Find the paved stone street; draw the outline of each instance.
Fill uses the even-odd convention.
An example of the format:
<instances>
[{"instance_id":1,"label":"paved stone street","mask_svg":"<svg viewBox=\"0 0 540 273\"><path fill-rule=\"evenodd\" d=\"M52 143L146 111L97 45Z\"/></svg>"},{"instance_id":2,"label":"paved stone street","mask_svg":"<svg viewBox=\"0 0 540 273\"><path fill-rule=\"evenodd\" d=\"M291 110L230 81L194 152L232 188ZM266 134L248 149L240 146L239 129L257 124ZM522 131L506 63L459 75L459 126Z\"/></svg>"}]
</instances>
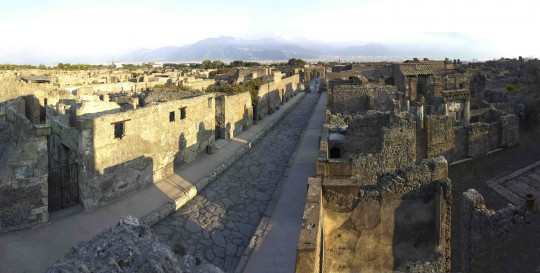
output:
<instances>
[{"instance_id":1,"label":"paved stone street","mask_svg":"<svg viewBox=\"0 0 540 273\"><path fill-rule=\"evenodd\" d=\"M284 173L286 165L295 149L303 130L310 120L312 111L318 99L318 94L310 93L271 131L245 155L225 172L222 176L205 188L187 204L175 213L153 226L153 231L167 244L171 246L181 245L196 256L202 257L229 272L234 271L258 224L272 196L276 187Z\"/></svg>"}]
</instances>

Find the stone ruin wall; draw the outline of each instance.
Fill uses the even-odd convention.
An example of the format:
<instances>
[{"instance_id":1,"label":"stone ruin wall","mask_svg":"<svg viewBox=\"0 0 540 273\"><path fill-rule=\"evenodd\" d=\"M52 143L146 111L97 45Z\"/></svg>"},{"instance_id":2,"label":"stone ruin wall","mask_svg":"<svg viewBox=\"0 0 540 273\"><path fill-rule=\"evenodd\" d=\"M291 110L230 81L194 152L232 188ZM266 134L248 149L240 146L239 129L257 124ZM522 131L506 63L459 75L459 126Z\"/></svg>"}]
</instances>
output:
<instances>
[{"instance_id":1,"label":"stone ruin wall","mask_svg":"<svg viewBox=\"0 0 540 273\"><path fill-rule=\"evenodd\" d=\"M81 201L86 209L112 200L120 196L138 189L172 174L176 167L194 160L196 156L214 142L215 116L215 108L214 93L191 98L161 103L156 105L124 112L106 115L89 120L80 120L78 127L79 163L83 166L80 177ZM124 122L125 126L124 135L121 139L114 137L114 128L113 123ZM186 106L186 119L181 119L179 110ZM174 112L175 122L169 121L171 111Z\"/></svg>"},{"instance_id":2,"label":"stone ruin wall","mask_svg":"<svg viewBox=\"0 0 540 273\"><path fill-rule=\"evenodd\" d=\"M415 164L406 166L397 171L383 175L379 174L374 184L368 186L358 183L356 179L344 179L321 177L310 178L308 182L308 192L300 237L298 244L296 272L320 272L320 268L325 272L378 272L395 270L413 272L441 272L450 270L450 242L451 188L448 176L447 163L442 156Z\"/></svg>"},{"instance_id":3,"label":"stone ruin wall","mask_svg":"<svg viewBox=\"0 0 540 273\"><path fill-rule=\"evenodd\" d=\"M390 111L394 109L394 105L393 100L397 100L397 89L395 86L385 85L353 85L342 84L338 85L335 85L332 92L332 113L340 113L363 112L369 110Z\"/></svg>"},{"instance_id":4,"label":"stone ruin wall","mask_svg":"<svg viewBox=\"0 0 540 273\"><path fill-rule=\"evenodd\" d=\"M424 134L424 138L419 140L424 142L419 144L426 150L427 158L442 155L450 162L454 162L469 157L477 157L499 148L506 147L511 147L517 145L519 141L519 119L516 115L512 114L498 117L497 121L488 123L482 122L473 123L468 127L458 126L453 117L426 115L424 118L424 129L419 133Z\"/></svg>"},{"instance_id":5,"label":"stone ruin wall","mask_svg":"<svg viewBox=\"0 0 540 273\"><path fill-rule=\"evenodd\" d=\"M401 167L415 162L416 158L416 145L415 122L409 114L404 117L394 116L388 113L390 122L386 125L379 124L379 130L382 131L379 146L381 148L379 152L353 156L351 167L351 176L355 178L362 184L367 184L375 181L377 173L381 173L393 171ZM355 128L354 122L351 122L347 136L348 143L361 143L363 135L356 135L356 131L361 132L362 130ZM348 145L344 145L346 150L350 149Z\"/></svg>"},{"instance_id":6,"label":"stone ruin wall","mask_svg":"<svg viewBox=\"0 0 540 273\"><path fill-rule=\"evenodd\" d=\"M523 224L527 222L527 218L529 214L524 207L516 207L510 204L504 209L496 211L486 208L482 195L473 189L470 189L463 193L461 214L461 268L461 272L471 272L475 259L480 254L479 250L486 241L497 239L500 235L511 231L514 226Z\"/></svg>"},{"instance_id":7,"label":"stone ruin wall","mask_svg":"<svg viewBox=\"0 0 540 273\"><path fill-rule=\"evenodd\" d=\"M258 99L256 107L256 111L257 119L260 120L266 116L271 114L280 107L283 103L287 101L299 91L300 81L299 74L296 74L289 77L284 78L279 81L271 81L260 86L258 93Z\"/></svg>"},{"instance_id":8,"label":"stone ruin wall","mask_svg":"<svg viewBox=\"0 0 540 273\"><path fill-rule=\"evenodd\" d=\"M0 118L0 233L34 226L48 221L48 185L47 139L48 129L44 127L36 127L23 115L8 107L4 107L4 118Z\"/></svg>"},{"instance_id":9,"label":"stone ruin wall","mask_svg":"<svg viewBox=\"0 0 540 273\"><path fill-rule=\"evenodd\" d=\"M452 117L427 115L424 121L424 129L422 133L425 134L425 143L423 143L426 147L427 158L438 156L444 156L449 162L453 162L462 159L466 158L468 153L467 148L467 143L468 137L467 130L461 126L456 126L455 121Z\"/></svg>"},{"instance_id":10,"label":"stone ruin wall","mask_svg":"<svg viewBox=\"0 0 540 273\"><path fill-rule=\"evenodd\" d=\"M125 92L132 92L136 93L141 92L154 87L154 86L159 85L165 84L169 82L169 78L158 78L158 80L149 82L122 82L118 83L98 84L94 84L82 86L77 86L65 87L65 89L73 91L76 96L90 95L99 94L103 94Z\"/></svg>"},{"instance_id":11,"label":"stone ruin wall","mask_svg":"<svg viewBox=\"0 0 540 273\"><path fill-rule=\"evenodd\" d=\"M225 95L219 98L216 98L216 111L220 111L222 113L216 113L216 123L221 120L221 124L215 124L222 128L225 132L224 138L227 139L233 138L253 124L253 107L250 93L247 92L239 94L233 95Z\"/></svg>"}]
</instances>

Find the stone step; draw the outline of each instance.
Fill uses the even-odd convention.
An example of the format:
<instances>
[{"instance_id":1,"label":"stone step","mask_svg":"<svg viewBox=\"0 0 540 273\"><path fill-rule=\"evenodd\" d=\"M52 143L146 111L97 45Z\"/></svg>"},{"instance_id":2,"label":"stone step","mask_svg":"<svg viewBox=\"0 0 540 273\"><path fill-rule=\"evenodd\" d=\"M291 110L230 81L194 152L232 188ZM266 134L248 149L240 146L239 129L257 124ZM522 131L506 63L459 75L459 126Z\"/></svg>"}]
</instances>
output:
<instances>
[{"instance_id":1,"label":"stone step","mask_svg":"<svg viewBox=\"0 0 540 273\"><path fill-rule=\"evenodd\" d=\"M228 141L224 139L220 139L215 142L214 146L216 149L220 149L224 147L226 144L227 146Z\"/></svg>"}]
</instances>

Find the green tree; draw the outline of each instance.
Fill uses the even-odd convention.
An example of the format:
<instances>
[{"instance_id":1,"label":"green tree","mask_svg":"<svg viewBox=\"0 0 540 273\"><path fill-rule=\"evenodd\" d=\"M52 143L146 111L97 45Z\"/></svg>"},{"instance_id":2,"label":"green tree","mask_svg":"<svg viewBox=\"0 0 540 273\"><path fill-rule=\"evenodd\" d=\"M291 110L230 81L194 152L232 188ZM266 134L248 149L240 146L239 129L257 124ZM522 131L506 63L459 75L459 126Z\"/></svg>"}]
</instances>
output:
<instances>
[{"instance_id":1,"label":"green tree","mask_svg":"<svg viewBox=\"0 0 540 273\"><path fill-rule=\"evenodd\" d=\"M200 68L203 69L211 69L212 67L212 61L208 60L204 60L201 64Z\"/></svg>"},{"instance_id":2,"label":"green tree","mask_svg":"<svg viewBox=\"0 0 540 273\"><path fill-rule=\"evenodd\" d=\"M287 64L291 66L303 66L307 64L307 62L301 59L297 59L293 58L291 59L289 59Z\"/></svg>"}]
</instances>

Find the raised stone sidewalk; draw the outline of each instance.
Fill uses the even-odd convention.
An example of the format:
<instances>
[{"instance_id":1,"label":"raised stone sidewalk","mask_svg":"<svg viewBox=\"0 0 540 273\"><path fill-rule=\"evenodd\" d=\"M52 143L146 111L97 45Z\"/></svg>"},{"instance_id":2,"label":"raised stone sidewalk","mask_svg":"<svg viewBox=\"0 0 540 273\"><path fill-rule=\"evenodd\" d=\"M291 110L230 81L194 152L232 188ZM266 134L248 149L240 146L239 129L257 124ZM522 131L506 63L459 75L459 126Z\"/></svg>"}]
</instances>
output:
<instances>
[{"instance_id":1,"label":"raised stone sidewalk","mask_svg":"<svg viewBox=\"0 0 540 273\"><path fill-rule=\"evenodd\" d=\"M268 116L234 138L230 140L228 144L211 155L202 154L194 161L182 168L174 175L120 199L90 211L82 212L60 217L36 228L3 234L0 234L0 272L42 272L61 258L78 242L89 240L107 227L116 225L121 217L125 215L131 215L142 220L144 224L152 225L189 201L203 188L221 174L244 154L269 131L290 111L305 97L306 93L300 93L273 114ZM55 219L54 214L51 218Z\"/></svg>"}]
</instances>

